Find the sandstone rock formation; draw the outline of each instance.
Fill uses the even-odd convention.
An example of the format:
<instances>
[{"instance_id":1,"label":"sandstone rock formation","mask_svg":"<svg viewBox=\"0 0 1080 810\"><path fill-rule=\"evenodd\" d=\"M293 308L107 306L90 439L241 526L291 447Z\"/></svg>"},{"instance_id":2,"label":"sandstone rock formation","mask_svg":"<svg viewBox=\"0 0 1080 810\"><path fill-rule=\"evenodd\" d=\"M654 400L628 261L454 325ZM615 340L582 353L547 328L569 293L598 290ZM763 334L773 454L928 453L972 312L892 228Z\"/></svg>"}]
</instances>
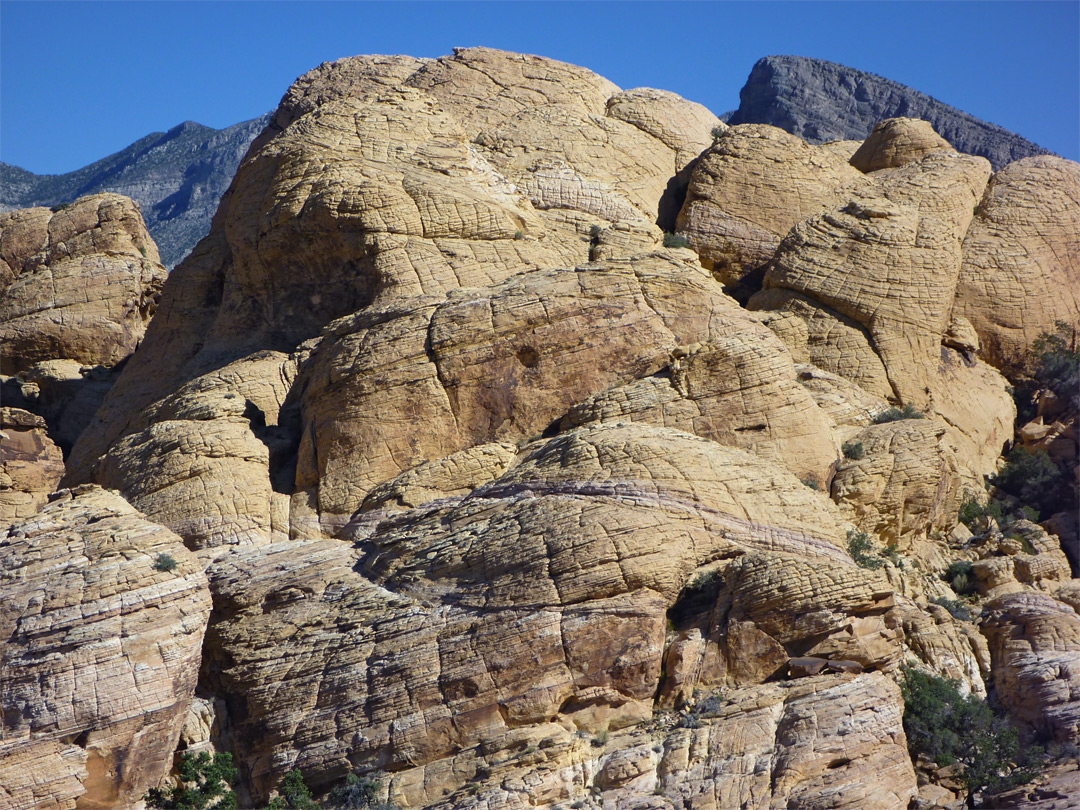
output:
<instances>
[{"instance_id":1,"label":"sandstone rock formation","mask_svg":"<svg viewBox=\"0 0 1080 810\"><path fill-rule=\"evenodd\" d=\"M30 517L44 504L63 476L64 470L62 453L48 436L45 420L26 411L3 406L0 410L0 496L0 525Z\"/></svg>"},{"instance_id":2,"label":"sandstone rock formation","mask_svg":"<svg viewBox=\"0 0 1080 810\"><path fill-rule=\"evenodd\" d=\"M987 158L996 170L1011 162L1032 156L1046 154L1046 150L1007 130L979 119L892 80L824 60L795 56L768 56L756 62L740 94L740 108L728 119L731 124L767 124L780 127L812 143L849 138L864 140L879 121L898 116L923 119L959 151Z\"/></svg>"},{"instance_id":3,"label":"sandstone rock formation","mask_svg":"<svg viewBox=\"0 0 1080 810\"><path fill-rule=\"evenodd\" d=\"M956 525L961 493L961 480L955 455L945 439L946 425L927 419L907 419L866 428L849 440L861 448L860 458L846 459L840 463L832 483L832 493L835 500L854 509L859 527L891 545L908 546L911 534L947 531Z\"/></svg>"},{"instance_id":4,"label":"sandstone rock formation","mask_svg":"<svg viewBox=\"0 0 1080 810\"><path fill-rule=\"evenodd\" d=\"M4 639L0 699L5 734L0 739L0 807L108 808L132 805L169 770L182 723L196 685L203 633L210 610L210 597L201 566L172 533L145 520L122 499L93 486L62 492L35 516L8 526L0 538L0 635Z\"/></svg>"},{"instance_id":5,"label":"sandstone rock formation","mask_svg":"<svg viewBox=\"0 0 1080 810\"><path fill-rule=\"evenodd\" d=\"M111 193L85 197L55 214L41 207L0 215L0 371L10 375L43 360L69 359L92 365L114 365L132 353L138 344L155 309L165 272L136 205L129 199Z\"/></svg>"},{"instance_id":6,"label":"sandstone rock formation","mask_svg":"<svg viewBox=\"0 0 1080 810\"><path fill-rule=\"evenodd\" d=\"M957 311L971 322L982 341L982 355L997 364L1013 362L1044 332L1054 333L1057 321L1080 327L1080 205L1080 165L1051 155L1020 160L995 174L978 207L978 211L964 239L962 267L957 292Z\"/></svg>"},{"instance_id":7,"label":"sandstone rock formation","mask_svg":"<svg viewBox=\"0 0 1080 810\"><path fill-rule=\"evenodd\" d=\"M1030 593L1019 593L992 600L986 607L988 615L982 626L994 659L994 679L1000 696L1013 714L1043 733L1060 742L1076 742L1080 737L1080 615L1071 607L1045 595Z\"/></svg>"},{"instance_id":8,"label":"sandstone rock formation","mask_svg":"<svg viewBox=\"0 0 1080 810\"><path fill-rule=\"evenodd\" d=\"M693 171L677 227L722 282L733 285L769 260L785 234L800 221L843 203L849 193L865 184L863 177L842 158L773 127L748 125L730 128L702 158Z\"/></svg>"},{"instance_id":9,"label":"sandstone rock formation","mask_svg":"<svg viewBox=\"0 0 1080 810\"><path fill-rule=\"evenodd\" d=\"M890 118L875 124L870 134L849 159L852 166L865 173L882 169L899 167L917 160L934 151L953 149L952 145L938 134L928 121L909 118Z\"/></svg>"},{"instance_id":10,"label":"sandstone rock formation","mask_svg":"<svg viewBox=\"0 0 1080 810\"><path fill-rule=\"evenodd\" d=\"M166 774L175 749L234 753L242 804L264 805L294 768L320 797L352 772L380 777L380 797L403 807L475 808L904 807L961 790L918 783L903 731L898 674L905 665L951 677L979 696L992 680L1030 722L1067 740L1078 700L1071 691L1067 612L1080 601L1054 534L1024 521L975 534L956 526L960 499L994 471L1016 414L1003 377L979 358L984 332L958 305L963 243L990 174L987 161L958 154L916 122L892 121L864 146L840 143L816 148L768 126L723 127L700 106L651 88L624 91L581 67L486 49L461 49L444 58L360 57L325 64L296 81L242 165L207 238L169 277L145 338L70 453L66 481L111 487L154 524L100 489L75 489L13 529L16 592L26 556L45 552L73 571L120 571L113 595L142 622L127 648L154 707L122 690L124 710L90 706L94 721L24 730L34 711L6 723L22 735L1 751L19 772L17 803L117 807ZM47 359L3 388L65 405L49 430L79 410L59 393L88 367ZM991 600L983 634L943 575L955 560L970 566L971 600ZM3 693L33 704L53 679L27 681L4 660ZM89 680L81 645L32 664ZM681 222L699 251L663 245L687 186ZM915 404L927 415L890 422L889 406ZM63 620L84 623L100 616L81 602ZM1016 698L1049 664L1058 674ZM176 555L177 569L158 570L159 555ZM40 637L15 634L16 652Z\"/></svg>"}]
</instances>

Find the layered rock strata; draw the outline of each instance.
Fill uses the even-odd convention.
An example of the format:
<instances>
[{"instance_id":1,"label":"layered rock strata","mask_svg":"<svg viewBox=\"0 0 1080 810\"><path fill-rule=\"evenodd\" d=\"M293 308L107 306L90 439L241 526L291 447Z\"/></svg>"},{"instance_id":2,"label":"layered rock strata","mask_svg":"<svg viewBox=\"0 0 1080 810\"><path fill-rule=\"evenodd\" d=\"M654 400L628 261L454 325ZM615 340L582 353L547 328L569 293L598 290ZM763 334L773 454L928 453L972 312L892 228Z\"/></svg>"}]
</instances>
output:
<instances>
[{"instance_id":1,"label":"layered rock strata","mask_svg":"<svg viewBox=\"0 0 1080 810\"><path fill-rule=\"evenodd\" d=\"M148 521L117 496L92 486L60 493L34 517L12 523L0 538L0 637L4 638L0 699L4 730L0 743L0 806L64 809L132 806L170 770L173 751L196 685L204 630L210 611L210 595L202 568L173 533Z\"/></svg>"}]
</instances>

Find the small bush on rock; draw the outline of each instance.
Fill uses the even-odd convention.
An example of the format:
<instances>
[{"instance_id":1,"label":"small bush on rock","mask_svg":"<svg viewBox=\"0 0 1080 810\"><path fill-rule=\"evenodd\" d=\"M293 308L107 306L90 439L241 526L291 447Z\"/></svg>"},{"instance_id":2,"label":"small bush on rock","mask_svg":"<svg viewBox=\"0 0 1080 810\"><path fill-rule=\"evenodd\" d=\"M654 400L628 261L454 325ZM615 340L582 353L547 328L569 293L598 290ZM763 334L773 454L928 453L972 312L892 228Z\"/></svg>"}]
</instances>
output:
<instances>
[{"instance_id":1,"label":"small bush on rock","mask_svg":"<svg viewBox=\"0 0 1080 810\"><path fill-rule=\"evenodd\" d=\"M874 417L874 424L881 424L910 419L921 419L926 418L924 414L910 405L905 405L899 408L893 407L881 412Z\"/></svg>"},{"instance_id":2,"label":"small bush on rock","mask_svg":"<svg viewBox=\"0 0 1080 810\"><path fill-rule=\"evenodd\" d=\"M880 569L883 565L883 560L878 556L872 553L874 547L872 542L866 533L858 530L850 530L847 536L849 553L858 566L871 570Z\"/></svg>"},{"instance_id":3,"label":"small bush on rock","mask_svg":"<svg viewBox=\"0 0 1080 810\"><path fill-rule=\"evenodd\" d=\"M267 810L319 810L319 806L314 800L310 790L304 781L302 772L296 768L288 772L278 788L280 795L271 801Z\"/></svg>"},{"instance_id":4,"label":"small bush on rock","mask_svg":"<svg viewBox=\"0 0 1080 810\"><path fill-rule=\"evenodd\" d=\"M954 618L966 621L972 621L972 616L967 606L960 601L941 597L934 597L929 601L946 609Z\"/></svg>"},{"instance_id":5,"label":"small bush on rock","mask_svg":"<svg viewBox=\"0 0 1080 810\"><path fill-rule=\"evenodd\" d=\"M842 444L842 451L845 458L853 460L859 460L865 458L865 449L861 442L851 440Z\"/></svg>"},{"instance_id":6,"label":"small bush on rock","mask_svg":"<svg viewBox=\"0 0 1080 810\"><path fill-rule=\"evenodd\" d=\"M670 248L689 248L690 244L689 239L685 236L681 234L669 233L665 233L663 239L663 246Z\"/></svg>"},{"instance_id":7,"label":"small bush on rock","mask_svg":"<svg viewBox=\"0 0 1080 810\"><path fill-rule=\"evenodd\" d=\"M991 483L1000 490L1015 497L1024 504L1029 505L1043 514L1052 514L1063 500L1064 477L1058 467L1045 451L1032 452L1022 447L1016 447L1009 454L1006 462L997 475L991 479Z\"/></svg>"},{"instance_id":8,"label":"small bush on rock","mask_svg":"<svg viewBox=\"0 0 1080 810\"><path fill-rule=\"evenodd\" d=\"M969 561L961 560L951 563L943 575L943 579L948 582L954 591L961 595L974 592L976 583L973 571L973 564Z\"/></svg>"},{"instance_id":9,"label":"small bush on rock","mask_svg":"<svg viewBox=\"0 0 1080 810\"><path fill-rule=\"evenodd\" d=\"M176 569L178 565L177 561L171 556L167 554L161 553L156 556L155 561L153 566L154 570L166 572L170 572Z\"/></svg>"}]
</instances>

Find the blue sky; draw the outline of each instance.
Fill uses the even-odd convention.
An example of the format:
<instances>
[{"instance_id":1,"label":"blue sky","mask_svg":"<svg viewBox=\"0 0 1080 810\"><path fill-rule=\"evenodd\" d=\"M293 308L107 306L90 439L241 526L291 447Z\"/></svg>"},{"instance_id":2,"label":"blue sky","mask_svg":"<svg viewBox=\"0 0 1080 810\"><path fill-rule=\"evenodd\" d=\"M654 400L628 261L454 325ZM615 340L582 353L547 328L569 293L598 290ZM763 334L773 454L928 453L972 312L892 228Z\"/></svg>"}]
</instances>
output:
<instances>
[{"instance_id":1,"label":"blue sky","mask_svg":"<svg viewBox=\"0 0 1080 810\"><path fill-rule=\"evenodd\" d=\"M219 128L271 111L294 78L322 62L361 53L398 53L436 57L458 46L482 45L539 54L589 67L622 87L651 86L675 91L720 113L738 106L738 93L756 59L769 54L794 54L827 59L894 79L1022 135L1070 159L1080 160L1080 2L622 2L56 2L4 0L0 3L0 159L41 174L70 171L118 150L142 136L190 120Z\"/></svg>"}]
</instances>

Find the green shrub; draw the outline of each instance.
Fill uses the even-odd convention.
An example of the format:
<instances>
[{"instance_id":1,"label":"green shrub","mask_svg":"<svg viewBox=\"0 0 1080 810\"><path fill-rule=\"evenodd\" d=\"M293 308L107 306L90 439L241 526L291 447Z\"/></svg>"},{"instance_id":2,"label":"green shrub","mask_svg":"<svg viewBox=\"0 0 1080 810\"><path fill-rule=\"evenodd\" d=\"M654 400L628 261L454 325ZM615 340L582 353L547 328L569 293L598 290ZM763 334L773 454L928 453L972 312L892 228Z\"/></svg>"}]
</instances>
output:
<instances>
[{"instance_id":1,"label":"green shrub","mask_svg":"<svg viewBox=\"0 0 1080 810\"><path fill-rule=\"evenodd\" d=\"M726 131L726 127L722 124L713 127L710 133L714 143L718 142L722 138Z\"/></svg>"},{"instance_id":2,"label":"green shrub","mask_svg":"<svg viewBox=\"0 0 1080 810\"><path fill-rule=\"evenodd\" d=\"M993 499L984 505L969 493L959 508L959 520L969 529L975 532L980 519L984 517L991 517L1000 524L1003 518L1002 503Z\"/></svg>"},{"instance_id":3,"label":"green shrub","mask_svg":"<svg viewBox=\"0 0 1080 810\"><path fill-rule=\"evenodd\" d=\"M872 542L866 533L858 530L850 530L847 536L849 553L858 566L871 570L880 569L883 565L883 560L878 556L871 553L874 547Z\"/></svg>"},{"instance_id":4,"label":"green shrub","mask_svg":"<svg viewBox=\"0 0 1080 810\"><path fill-rule=\"evenodd\" d=\"M681 234L669 233L665 233L663 239L663 246L670 248L689 248L690 244L689 239L685 236Z\"/></svg>"},{"instance_id":5,"label":"green shrub","mask_svg":"<svg viewBox=\"0 0 1080 810\"><path fill-rule=\"evenodd\" d=\"M873 420L874 424L881 424L910 419L921 419L926 418L924 414L910 405L904 405L902 408L892 407L876 415Z\"/></svg>"},{"instance_id":6,"label":"green shrub","mask_svg":"<svg viewBox=\"0 0 1080 810\"><path fill-rule=\"evenodd\" d=\"M967 606L960 601L941 597L934 597L929 601L944 608L955 618L967 621L972 621L972 616Z\"/></svg>"},{"instance_id":7,"label":"green shrub","mask_svg":"<svg viewBox=\"0 0 1080 810\"><path fill-rule=\"evenodd\" d=\"M343 784L337 786L329 792L327 807L333 810L397 810L396 804L378 801L382 780L378 775L362 777L356 774L349 774ZM491 775L489 771L481 778ZM483 767L479 770L488 770Z\"/></svg>"},{"instance_id":8,"label":"green shrub","mask_svg":"<svg viewBox=\"0 0 1080 810\"><path fill-rule=\"evenodd\" d=\"M1061 471L1044 450L1032 452L1022 447L1016 447L1009 454L1006 462L996 476L991 479L991 483L1001 491L1013 496L1023 503L1036 509L1042 514L1051 514L1058 511L1065 494L1063 490L1065 485L1064 477Z\"/></svg>"},{"instance_id":9,"label":"green shrub","mask_svg":"<svg viewBox=\"0 0 1080 810\"><path fill-rule=\"evenodd\" d=\"M57 213L64 210L68 209L70 207L70 203L58 203L50 208L51 213Z\"/></svg>"},{"instance_id":10,"label":"green shrub","mask_svg":"<svg viewBox=\"0 0 1080 810\"><path fill-rule=\"evenodd\" d=\"M267 810L319 810L319 806L314 800L310 790L304 781L302 773L299 769L294 769L288 772L278 787L279 796L270 802Z\"/></svg>"},{"instance_id":11,"label":"green shrub","mask_svg":"<svg viewBox=\"0 0 1080 810\"><path fill-rule=\"evenodd\" d=\"M811 489L819 492L821 488L817 481L808 477L801 479L801 483L805 486Z\"/></svg>"},{"instance_id":12,"label":"green shrub","mask_svg":"<svg viewBox=\"0 0 1080 810\"><path fill-rule=\"evenodd\" d=\"M1034 376L1036 381L1076 408L1080 408L1080 347L1075 329L1063 321L1057 321L1055 333L1041 333L1031 346L1038 360Z\"/></svg>"},{"instance_id":13,"label":"green shrub","mask_svg":"<svg viewBox=\"0 0 1080 810\"><path fill-rule=\"evenodd\" d=\"M862 443L854 440L846 441L842 446L842 452L845 458L853 460L859 460L865 458L865 450Z\"/></svg>"},{"instance_id":14,"label":"green shrub","mask_svg":"<svg viewBox=\"0 0 1080 810\"><path fill-rule=\"evenodd\" d=\"M143 797L148 807L157 810L230 810L237 807L236 795L229 787L237 779L237 770L233 764L232 755L228 753L217 753L212 758L207 751L197 754L183 753L178 770L183 784L168 790L152 789Z\"/></svg>"},{"instance_id":15,"label":"green shrub","mask_svg":"<svg viewBox=\"0 0 1080 810\"><path fill-rule=\"evenodd\" d=\"M514 237L515 240L521 240L525 239L525 234L522 230L518 229L519 230L515 230Z\"/></svg>"},{"instance_id":16,"label":"green shrub","mask_svg":"<svg viewBox=\"0 0 1080 810\"><path fill-rule=\"evenodd\" d=\"M1031 781L1041 769L1041 751L1034 747L1022 755L1017 730L1002 717L998 716L987 702L972 695L964 697L955 682L906 668L901 688L905 704L903 723L913 759L922 753L942 768L958 762L963 767L961 779L971 794L993 795L1011 787Z\"/></svg>"},{"instance_id":17,"label":"green shrub","mask_svg":"<svg viewBox=\"0 0 1080 810\"><path fill-rule=\"evenodd\" d=\"M153 566L154 570L166 572L170 572L176 569L179 563L170 555L164 553L160 553L155 557L155 561Z\"/></svg>"},{"instance_id":18,"label":"green shrub","mask_svg":"<svg viewBox=\"0 0 1080 810\"><path fill-rule=\"evenodd\" d=\"M592 738L591 743L593 747L604 747L608 742L609 738L609 734L608 730L604 729L597 732Z\"/></svg>"},{"instance_id":19,"label":"green shrub","mask_svg":"<svg viewBox=\"0 0 1080 810\"><path fill-rule=\"evenodd\" d=\"M973 571L973 564L969 561L962 560L951 563L941 577L949 583L953 590L960 595L974 592L976 583Z\"/></svg>"}]
</instances>

